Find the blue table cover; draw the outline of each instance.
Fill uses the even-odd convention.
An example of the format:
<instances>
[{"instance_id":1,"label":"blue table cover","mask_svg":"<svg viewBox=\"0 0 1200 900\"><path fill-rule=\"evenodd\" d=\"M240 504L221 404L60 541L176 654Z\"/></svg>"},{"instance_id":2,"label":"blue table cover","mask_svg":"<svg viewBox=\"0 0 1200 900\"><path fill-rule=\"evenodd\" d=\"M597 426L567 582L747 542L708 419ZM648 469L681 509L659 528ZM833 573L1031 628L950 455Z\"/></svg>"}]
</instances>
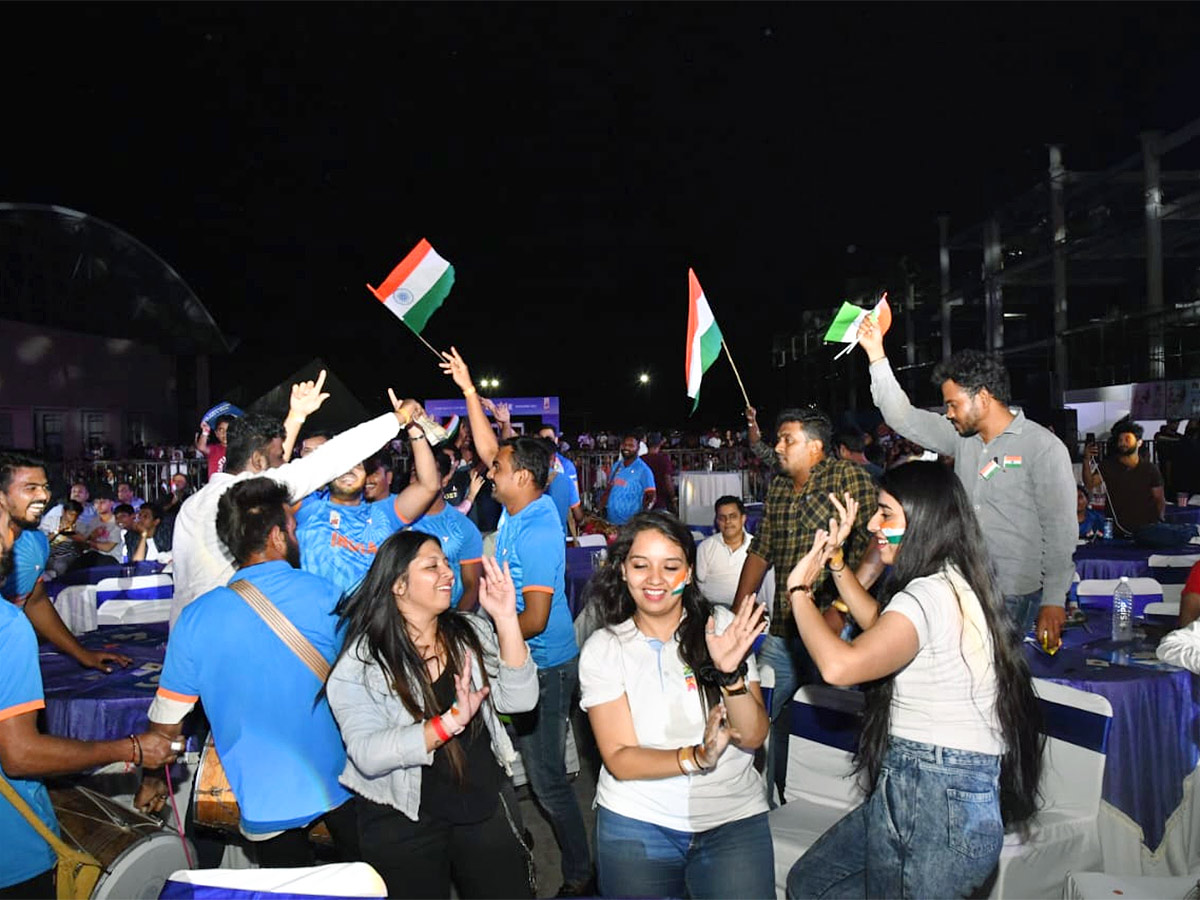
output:
<instances>
[{"instance_id":1,"label":"blue table cover","mask_svg":"<svg viewBox=\"0 0 1200 900\"><path fill-rule=\"evenodd\" d=\"M1153 549L1136 545L1132 540L1115 539L1111 541L1102 540L1079 546L1074 554L1076 570L1081 579L1116 579L1122 576L1133 577L1153 577L1148 562L1150 555L1200 555L1200 544L1174 550Z\"/></svg>"},{"instance_id":2,"label":"blue table cover","mask_svg":"<svg viewBox=\"0 0 1200 900\"><path fill-rule=\"evenodd\" d=\"M1087 611L1087 626L1066 629L1063 648L1051 658L1027 642L1026 653L1033 675L1107 697L1113 710L1102 793L1103 800L1125 813L1142 828L1144 845L1154 851L1162 840L1167 820L1183 800L1183 780L1200 764L1200 693L1196 677L1188 671L1167 666L1153 658L1153 647L1143 640L1124 646L1114 645L1109 638L1111 625L1108 612Z\"/></svg>"}]
</instances>

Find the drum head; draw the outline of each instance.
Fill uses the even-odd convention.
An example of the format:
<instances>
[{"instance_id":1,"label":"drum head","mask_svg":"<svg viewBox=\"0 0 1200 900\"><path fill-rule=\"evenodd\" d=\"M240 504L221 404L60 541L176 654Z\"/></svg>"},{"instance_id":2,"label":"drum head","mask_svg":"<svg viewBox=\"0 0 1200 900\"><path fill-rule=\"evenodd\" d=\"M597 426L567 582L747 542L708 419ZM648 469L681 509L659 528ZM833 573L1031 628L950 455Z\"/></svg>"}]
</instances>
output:
<instances>
[{"instance_id":1,"label":"drum head","mask_svg":"<svg viewBox=\"0 0 1200 900\"><path fill-rule=\"evenodd\" d=\"M102 875L92 895L95 900L126 898L157 898L165 882L174 871L190 868L179 835L164 830L147 836L131 846L114 861L106 874ZM195 851L189 842L190 855L195 859Z\"/></svg>"}]
</instances>

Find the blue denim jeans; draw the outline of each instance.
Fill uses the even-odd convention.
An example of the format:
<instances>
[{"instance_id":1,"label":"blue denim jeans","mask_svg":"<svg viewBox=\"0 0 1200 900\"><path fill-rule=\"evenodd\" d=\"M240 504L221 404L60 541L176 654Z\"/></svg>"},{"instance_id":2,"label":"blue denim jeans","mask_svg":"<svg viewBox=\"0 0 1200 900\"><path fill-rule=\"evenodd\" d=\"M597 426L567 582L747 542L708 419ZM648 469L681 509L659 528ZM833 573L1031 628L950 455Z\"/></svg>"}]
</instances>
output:
<instances>
[{"instance_id":1,"label":"blue denim jeans","mask_svg":"<svg viewBox=\"0 0 1200 900\"><path fill-rule=\"evenodd\" d=\"M585 826L574 791L567 777L565 757L567 728L571 706L578 689L578 656L566 663L548 668L539 668L538 675L540 693L537 707L533 711L513 716L516 741L534 798L549 819L562 855L561 871L564 883L581 883L591 879L592 870L589 847Z\"/></svg>"},{"instance_id":2,"label":"blue denim jeans","mask_svg":"<svg viewBox=\"0 0 1200 900\"><path fill-rule=\"evenodd\" d=\"M773 847L766 812L701 832L682 832L623 816L599 806L596 823L598 886L602 897L653 898L775 898Z\"/></svg>"},{"instance_id":3,"label":"blue denim jeans","mask_svg":"<svg viewBox=\"0 0 1200 900\"><path fill-rule=\"evenodd\" d=\"M1006 594L1003 598L1006 610L1010 619L1017 631L1017 640L1021 641L1024 637L1032 632L1036 624L1042 600L1042 593L1040 589L1032 593L1021 595L1012 595Z\"/></svg>"},{"instance_id":4,"label":"blue denim jeans","mask_svg":"<svg viewBox=\"0 0 1200 900\"><path fill-rule=\"evenodd\" d=\"M987 879L998 862L1004 839L999 803L1000 757L892 738L875 788L863 804L834 825L790 868L787 885L788 898L832 897L942 898L967 896Z\"/></svg>"},{"instance_id":5,"label":"blue denim jeans","mask_svg":"<svg viewBox=\"0 0 1200 900\"><path fill-rule=\"evenodd\" d=\"M798 636L784 638L767 634L756 657L758 663L770 665L774 673L774 687L768 711L771 723L771 732L766 754L764 778L767 788L769 805L774 809L781 801L786 779L790 725L789 718L782 714L798 688L802 685L818 680L809 654Z\"/></svg>"}]
</instances>

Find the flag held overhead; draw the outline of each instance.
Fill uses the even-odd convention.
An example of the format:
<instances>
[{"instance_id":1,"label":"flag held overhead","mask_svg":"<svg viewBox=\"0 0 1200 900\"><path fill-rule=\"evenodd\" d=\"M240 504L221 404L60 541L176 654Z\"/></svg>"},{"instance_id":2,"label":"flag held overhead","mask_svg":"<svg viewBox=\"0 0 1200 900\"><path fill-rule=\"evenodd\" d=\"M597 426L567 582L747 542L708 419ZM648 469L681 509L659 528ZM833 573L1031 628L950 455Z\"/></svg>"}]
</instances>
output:
<instances>
[{"instance_id":1,"label":"flag held overhead","mask_svg":"<svg viewBox=\"0 0 1200 900\"><path fill-rule=\"evenodd\" d=\"M723 337L716 323L704 293L693 270L688 268L689 306L685 368L687 383L687 395L694 400L692 412L698 407L700 386L703 375L713 364L721 352Z\"/></svg>"},{"instance_id":2,"label":"flag held overhead","mask_svg":"<svg viewBox=\"0 0 1200 900\"><path fill-rule=\"evenodd\" d=\"M835 359L850 351L858 342L858 330L860 324L867 315L874 316L879 328L880 336L884 335L890 327L892 316L890 306L887 301L887 294L885 291L873 309L869 311L844 301L824 337L824 342L848 344L846 348L838 353Z\"/></svg>"},{"instance_id":3,"label":"flag held overhead","mask_svg":"<svg viewBox=\"0 0 1200 900\"><path fill-rule=\"evenodd\" d=\"M432 315L441 305L454 284L454 268L434 250L426 239L421 239L414 249L397 265L378 288L367 285L372 294L419 336Z\"/></svg>"}]
</instances>

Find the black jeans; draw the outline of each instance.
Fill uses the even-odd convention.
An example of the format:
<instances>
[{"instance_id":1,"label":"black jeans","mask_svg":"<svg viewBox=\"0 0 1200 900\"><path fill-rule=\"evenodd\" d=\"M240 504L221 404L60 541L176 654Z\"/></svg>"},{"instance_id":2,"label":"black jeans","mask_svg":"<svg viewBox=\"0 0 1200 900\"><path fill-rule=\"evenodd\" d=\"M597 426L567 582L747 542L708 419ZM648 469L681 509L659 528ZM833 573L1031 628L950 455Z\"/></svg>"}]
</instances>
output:
<instances>
[{"instance_id":1,"label":"black jeans","mask_svg":"<svg viewBox=\"0 0 1200 900\"><path fill-rule=\"evenodd\" d=\"M510 809L516 814L514 794L505 787L495 813L485 821L471 824L452 824L421 813L416 823L394 808L358 796L360 846L363 860L371 864L385 881L389 898L449 898L452 880L460 898L531 898L526 866L526 853L514 834L505 813L504 799L508 800Z\"/></svg>"},{"instance_id":2,"label":"black jeans","mask_svg":"<svg viewBox=\"0 0 1200 900\"><path fill-rule=\"evenodd\" d=\"M0 898L16 900L52 900L56 897L55 880L55 867L23 882L0 888Z\"/></svg>"},{"instance_id":3,"label":"black jeans","mask_svg":"<svg viewBox=\"0 0 1200 900\"><path fill-rule=\"evenodd\" d=\"M288 867L304 867L316 865L317 861L313 846L308 837L310 827L289 829L276 837L265 841L252 842L259 865L265 868ZM358 837L357 806L358 801L353 797L340 806L328 812L317 820L325 823L332 837L337 854L342 862L358 861L360 857Z\"/></svg>"}]
</instances>

